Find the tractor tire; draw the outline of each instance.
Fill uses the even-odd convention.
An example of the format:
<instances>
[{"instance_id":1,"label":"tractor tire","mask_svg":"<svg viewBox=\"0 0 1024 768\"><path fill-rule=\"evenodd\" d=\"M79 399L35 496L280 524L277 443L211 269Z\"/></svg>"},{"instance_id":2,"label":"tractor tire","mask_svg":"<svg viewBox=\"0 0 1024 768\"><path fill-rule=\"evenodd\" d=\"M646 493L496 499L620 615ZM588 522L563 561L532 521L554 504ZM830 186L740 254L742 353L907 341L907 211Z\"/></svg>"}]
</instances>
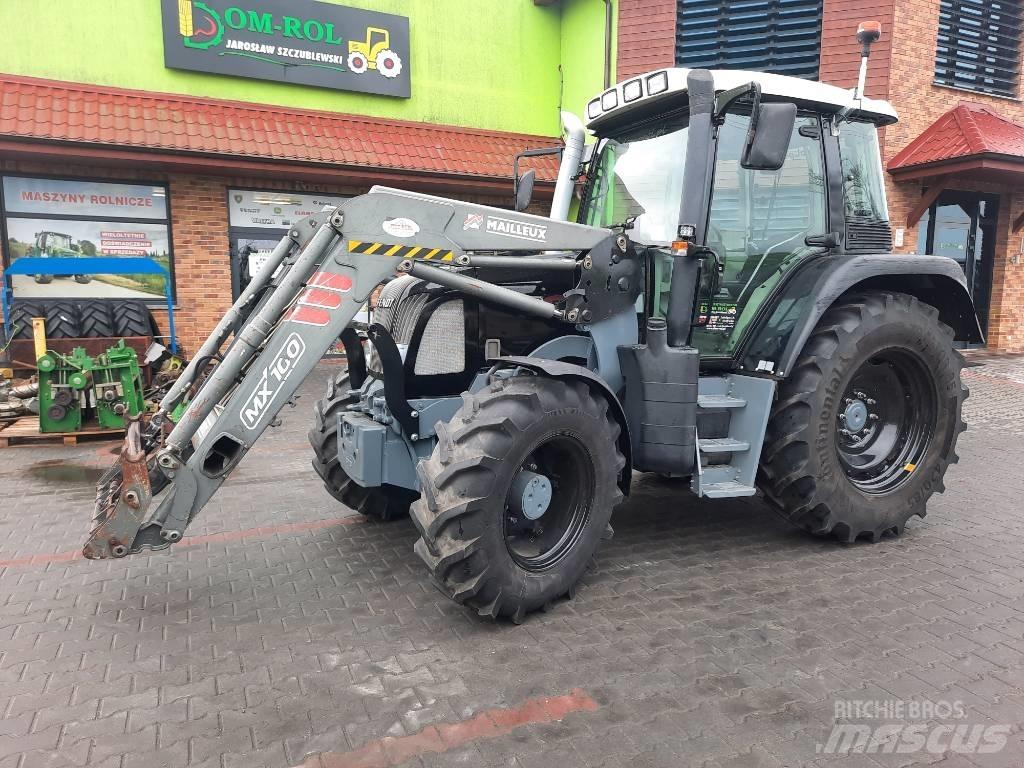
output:
<instances>
[{"instance_id":1,"label":"tractor tire","mask_svg":"<svg viewBox=\"0 0 1024 768\"><path fill-rule=\"evenodd\" d=\"M962 357L953 347L953 330L939 321L937 309L907 294L870 292L843 298L825 313L780 389L770 417L758 480L767 500L791 523L815 535L831 535L848 544L862 537L877 542L886 533L901 535L910 517L926 515L926 503L933 493L944 491L943 479L949 465L958 461L954 444L966 427L960 414L969 390L961 382Z\"/></svg>"},{"instance_id":2,"label":"tractor tire","mask_svg":"<svg viewBox=\"0 0 1024 768\"><path fill-rule=\"evenodd\" d=\"M384 486L376 488L364 488L350 478L341 467L337 452L337 415L356 400L349 397L348 372L342 372L328 382L325 396L316 403L314 424L307 434L314 452L313 467L321 478L328 493L341 503L365 516L386 522L407 516L410 503L417 497L415 493L406 489L392 486Z\"/></svg>"},{"instance_id":3,"label":"tractor tire","mask_svg":"<svg viewBox=\"0 0 1024 768\"><path fill-rule=\"evenodd\" d=\"M32 318L37 317L45 317L46 311L42 306L34 302L29 301L15 300L10 310L10 321L12 329L17 325L17 331L14 335L13 339L33 339L33 334Z\"/></svg>"},{"instance_id":4,"label":"tractor tire","mask_svg":"<svg viewBox=\"0 0 1024 768\"><path fill-rule=\"evenodd\" d=\"M115 336L114 329L114 318L110 301L98 300L96 301L82 301L78 303L78 307L81 320L80 326L82 337L93 338L111 337Z\"/></svg>"},{"instance_id":5,"label":"tractor tire","mask_svg":"<svg viewBox=\"0 0 1024 768\"><path fill-rule=\"evenodd\" d=\"M34 281L38 284L48 284L52 283L54 279L54 275L34 275Z\"/></svg>"},{"instance_id":6,"label":"tractor tire","mask_svg":"<svg viewBox=\"0 0 1024 768\"><path fill-rule=\"evenodd\" d=\"M74 281L79 284L89 284L93 279L91 275L74 275Z\"/></svg>"},{"instance_id":7,"label":"tractor tire","mask_svg":"<svg viewBox=\"0 0 1024 768\"><path fill-rule=\"evenodd\" d=\"M518 624L527 612L548 607L555 599L572 595L607 530L612 511L623 498L617 482L626 462L618 447L619 429L603 397L595 396L584 383L525 375L497 381L478 394L463 394L464 405L447 424L438 423L438 442L431 456L417 465L422 495L410 511L421 536L414 549L430 569L434 583L450 598L494 619L505 616ZM529 486L539 478L547 484L547 505L536 506Z\"/></svg>"},{"instance_id":8,"label":"tractor tire","mask_svg":"<svg viewBox=\"0 0 1024 768\"><path fill-rule=\"evenodd\" d=\"M120 301L114 303L112 308L113 318L113 336L120 337L145 336L155 336L159 335L157 328L148 307L142 301Z\"/></svg>"},{"instance_id":9,"label":"tractor tire","mask_svg":"<svg viewBox=\"0 0 1024 768\"><path fill-rule=\"evenodd\" d=\"M69 301L51 301L43 305L45 312L45 322L46 334L48 338L78 338L82 337L81 328L81 318L76 303Z\"/></svg>"}]
</instances>

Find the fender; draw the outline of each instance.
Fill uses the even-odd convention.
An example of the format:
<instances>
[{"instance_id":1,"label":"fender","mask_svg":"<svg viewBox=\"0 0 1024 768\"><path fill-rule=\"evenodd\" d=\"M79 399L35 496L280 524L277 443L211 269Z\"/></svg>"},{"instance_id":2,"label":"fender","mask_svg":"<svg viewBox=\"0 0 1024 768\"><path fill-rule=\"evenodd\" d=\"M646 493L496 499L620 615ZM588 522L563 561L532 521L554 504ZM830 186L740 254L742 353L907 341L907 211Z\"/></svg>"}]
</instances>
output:
<instances>
[{"instance_id":1,"label":"fender","mask_svg":"<svg viewBox=\"0 0 1024 768\"><path fill-rule=\"evenodd\" d=\"M773 309L758 320L736 355L740 368L751 371L767 371L781 378L788 374L821 317L843 294L856 290L888 290L909 294L938 309L941 321L953 329L957 340L969 343L983 343L984 339L962 270L956 262L945 257L895 254L871 255L827 255L811 260L794 274L766 304Z\"/></svg>"},{"instance_id":2,"label":"fender","mask_svg":"<svg viewBox=\"0 0 1024 768\"><path fill-rule=\"evenodd\" d=\"M619 448L627 461L619 477L618 484L624 495L629 495L632 475L632 457L630 436L624 410L617 396L605 381L591 371L581 366L566 362L535 357L508 356L494 359L497 368L521 367L557 379L581 380L596 394L603 397L607 400L612 415L620 427Z\"/></svg>"}]
</instances>

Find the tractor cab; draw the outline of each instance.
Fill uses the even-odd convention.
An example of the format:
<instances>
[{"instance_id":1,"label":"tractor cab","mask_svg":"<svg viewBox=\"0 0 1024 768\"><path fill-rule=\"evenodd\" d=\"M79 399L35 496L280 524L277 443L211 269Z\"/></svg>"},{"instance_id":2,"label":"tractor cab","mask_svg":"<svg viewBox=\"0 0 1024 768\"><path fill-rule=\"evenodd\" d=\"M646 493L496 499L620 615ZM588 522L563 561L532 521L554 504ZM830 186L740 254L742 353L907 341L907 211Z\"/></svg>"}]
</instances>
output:
<instances>
[{"instance_id":1,"label":"tractor cab","mask_svg":"<svg viewBox=\"0 0 1024 768\"><path fill-rule=\"evenodd\" d=\"M858 98L834 86L760 72L710 71L707 89L714 99L703 135L696 135L691 122L689 69L660 70L622 83L588 102L587 125L599 140L589 170L579 217L580 224L621 229L633 242L647 246L648 286L645 314L649 317L669 316L673 242L678 241L684 197L701 199L686 223L696 226L696 244L705 250L703 284L692 341L705 358L731 358L744 339L745 333L786 272L816 255L889 252L891 240L876 128L896 121L896 113L887 102ZM695 151L710 161L695 163L698 179L686 180L687 156ZM704 184L708 188L693 196L693 184Z\"/></svg>"},{"instance_id":2,"label":"tractor cab","mask_svg":"<svg viewBox=\"0 0 1024 768\"><path fill-rule=\"evenodd\" d=\"M47 231L37 233L35 245L40 256L77 254L78 250L70 235L62 233Z\"/></svg>"}]
</instances>

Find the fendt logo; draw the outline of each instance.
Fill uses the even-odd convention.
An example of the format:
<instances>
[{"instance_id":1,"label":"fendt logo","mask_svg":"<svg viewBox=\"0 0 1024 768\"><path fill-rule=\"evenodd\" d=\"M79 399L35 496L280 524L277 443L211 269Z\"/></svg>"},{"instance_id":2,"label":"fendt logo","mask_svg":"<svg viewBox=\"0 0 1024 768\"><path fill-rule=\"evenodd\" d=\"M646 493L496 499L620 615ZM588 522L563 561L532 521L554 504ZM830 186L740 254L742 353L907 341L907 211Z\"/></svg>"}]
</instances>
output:
<instances>
[{"instance_id":1,"label":"fendt logo","mask_svg":"<svg viewBox=\"0 0 1024 768\"><path fill-rule=\"evenodd\" d=\"M306 349L306 345L297 333L292 333L287 339L278 355L263 371L259 379L255 390L241 408L240 418L244 426L250 430L254 429L266 413L270 410L270 406L281 391L285 382L294 370Z\"/></svg>"}]
</instances>

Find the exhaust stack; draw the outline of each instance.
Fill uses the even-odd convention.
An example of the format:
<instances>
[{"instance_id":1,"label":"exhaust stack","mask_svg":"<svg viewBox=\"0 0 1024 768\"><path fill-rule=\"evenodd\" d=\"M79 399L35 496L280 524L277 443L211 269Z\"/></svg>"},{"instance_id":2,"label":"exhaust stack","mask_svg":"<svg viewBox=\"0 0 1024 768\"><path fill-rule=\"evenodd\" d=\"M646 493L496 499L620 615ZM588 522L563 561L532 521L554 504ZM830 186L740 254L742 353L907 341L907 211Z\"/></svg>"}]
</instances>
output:
<instances>
[{"instance_id":1,"label":"exhaust stack","mask_svg":"<svg viewBox=\"0 0 1024 768\"><path fill-rule=\"evenodd\" d=\"M584 153L585 131L583 124L576 115L568 111L561 111L561 117L565 146L559 170L550 213L550 218L562 221L567 221L571 203L575 179Z\"/></svg>"}]
</instances>

